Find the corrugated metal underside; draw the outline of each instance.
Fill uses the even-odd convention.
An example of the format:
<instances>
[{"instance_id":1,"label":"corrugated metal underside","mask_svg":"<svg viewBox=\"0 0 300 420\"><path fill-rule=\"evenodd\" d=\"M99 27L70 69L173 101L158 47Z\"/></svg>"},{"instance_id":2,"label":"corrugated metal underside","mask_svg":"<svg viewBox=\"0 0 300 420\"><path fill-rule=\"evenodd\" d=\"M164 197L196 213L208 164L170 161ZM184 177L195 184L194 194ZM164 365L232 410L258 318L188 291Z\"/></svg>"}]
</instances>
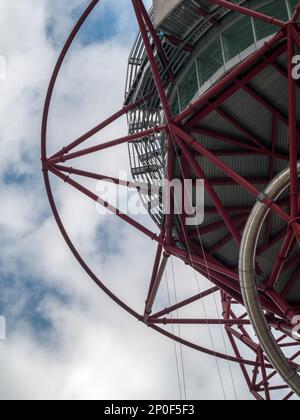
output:
<instances>
[{"instance_id":1,"label":"corrugated metal underside","mask_svg":"<svg viewBox=\"0 0 300 420\"><path fill-rule=\"evenodd\" d=\"M287 71L287 56L281 56L277 63L280 67L282 72L270 65L257 76L247 85L247 89L240 89L221 105L218 110L212 112L202 120L198 127L202 131L212 131L225 138L235 139L249 145L255 145L251 139L256 139L271 151L273 147L273 138L275 138L275 146L276 152L282 158L275 158L272 165L270 156L262 156L251 152L247 153L239 147L216 139L207 135L193 134L197 141L217 155L227 165L254 184L261 192L273 177L288 166L287 158L289 154L287 121L288 111L287 77L283 75L282 70ZM225 207L229 209L232 219L241 234L250 210L255 205L255 199L239 185L231 185L230 179L220 170L203 157L196 156L198 162ZM239 248L230 235L228 230L224 226L201 235L201 239L208 254L229 267L237 269L239 253ZM276 242L266 250L264 246L278 236L284 227L284 223L275 215L268 219L260 236L258 247L260 251L257 261L261 271L258 276L260 280L267 279L271 273L282 243L282 239ZM281 292L294 273L299 269L300 257L299 247L296 243L290 258L292 262L282 274L276 285L276 290ZM214 212L214 204L206 191L205 202L206 208L204 226L208 226L217 222L221 222L222 218ZM300 277L288 295L288 301L300 303ZM269 109L260 103L255 95L251 95L249 89L272 105L273 109ZM300 110L300 85L297 90L298 109ZM284 204L288 195L288 190L280 198ZM199 238L195 235L194 243L199 243ZM284 210L289 211L289 204L285 204ZM300 128L300 113L298 113L298 123ZM181 175L177 164L177 176ZM274 110L277 117L274 124ZM232 118L236 123L230 123Z\"/></svg>"},{"instance_id":2,"label":"corrugated metal underside","mask_svg":"<svg viewBox=\"0 0 300 420\"><path fill-rule=\"evenodd\" d=\"M288 112L287 57L284 55L276 60L277 70L272 64L267 67L246 86L255 94L241 88L222 104L218 111L213 111L201 120L200 129L217 133L219 137L234 139L253 147L255 138L272 151L272 133L275 128L275 145L277 154L288 156L288 135L287 122ZM216 30L216 22L228 17L228 11L211 5L207 0L183 0L178 7L173 10L160 25L159 30L169 35L175 35L180 43L180 47L174 46L172 42L165 41L164 48L173 70L176 80L187 66L193 55L185 46L192 46L196 50L203 40L206 34ZM271 157L245 153L245 150L235 144L222 141L210 136L193 133L199 142L219 156L225 163L256 185L261 192L273 177L288 166L288 160L276 158L271 166ZM196 156L206 176L213 185L216 192L230 214L241 234L250 210L255 203L255 199L237 185L233 185L226 176L206 159ZM135 180L150 183L163 178L165 170L165 157L164 140L157 135L129 145L132 173ZM129 72L126 90L126 103L133 102L146 94L155 90L155 84L149 67L149 63L139 37L133 49L129 63ZM261 272L258 279L263 280L269 276L283 240L274 241L284 227L281 220L274 215L266 224L259 239L259 252L258 261ZM201 235L206 252L226 266L237 269L239 249L224 226ZM154 94L145 104L129 115L129 131L132 133L152 127L161 122L161 108L158 96ZM299 246L294 246L292 263L280 277L276 285L276 290L280 292L298 269L300 258ZM206 207L204 224L201 228L223 220L217 213L212 201L206 192ZM300 307L300 278L298 278L288 297L289 301L296 302ZM149 212L158 225L162 220L162 212L155 214ZM162 78L166 82L167 75L166 70L159 66ZM248 6L257 6L260 1L249 0ZM300 87L297 92L298 111L300 104ZM233 20L239 16L235 13L229 13ZM273 119L274 112L278 116L275 126ZM196 234L194 253L197 253L197 238ZM257 100L259 96L265 101L264 105ZM150 197L143 196L146 205ZM206 16L199 15L199 10L204 11ZM268 241L272 245L267 249ZM298 122L300 128L300 112ZM235 119L234 125L230 119ZM177 220L177 230L180 225Z\"/></svg>"}]
</instances>

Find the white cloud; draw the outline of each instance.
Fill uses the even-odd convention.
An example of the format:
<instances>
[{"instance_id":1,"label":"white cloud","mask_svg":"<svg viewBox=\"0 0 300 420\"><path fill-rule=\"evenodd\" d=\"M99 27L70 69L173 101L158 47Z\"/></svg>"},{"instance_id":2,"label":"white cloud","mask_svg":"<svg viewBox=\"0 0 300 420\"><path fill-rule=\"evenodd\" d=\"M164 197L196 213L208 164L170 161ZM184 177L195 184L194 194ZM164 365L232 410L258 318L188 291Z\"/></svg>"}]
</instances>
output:
<instances>
[{"instance_id":1,"label":"white cloud","mask_svg":"<svg viewBox=\"0 0 300 420\"><path fill-rule=\"evenodd\" d=\"M8 66L8 79L4 82L0 81L0 119L1 123L0 142L1 210L0 217L1 275L14 281L16 289L5 296L6 303L10 303L9 316L17 317L31 301L33 292L22 283L29 278L33 288L52 288L69 297L71 304L47 294L33 309L35 314L45 317L52 327L46 341L37 340L35 326L27 321L18 321L8 334L8 340L0 345L0 398L4 399L157 398L179 398L172 342L154 333L128 316L98 290L71 255L60 235L49 210L42 183L39 159L41 111L48 81L58 53L58 47L66 37L73 23L72 14L78 5L82 7L88 2L81 0L64 1L58 0L0 0L0 53L6 55ZM128 1L123 0L118 3L120 43L117 37L99 44L83 45L76 43L62 71L55 93L49 123L50 151L54 151L90 128L121 106L129 45L123 42L130 16L127 10ZM102 273L101 277L128 302L142 309L155 249L153 244L109 216L102 219L97 215L94 204L59 182L54 185L62 217L75 242L94 268ZM189 396L195 398L222 398L215 360L184 348ZM112 175L119 169L128 169L127 150L125 146L111 154L105 153L84 160L80 165ZM88 143L92 144L104 138L111 139L125 134L126 126L123 120ZM182 294L196 289L193 276L179 265L178 277L185 280L184 287L178 286ZM226 363L221 362L221 371L228 390L228 396L232 397L232 387ZM207 331L202 333L195 334L210 344ZM49 23L54 31L51 38L46 36ZM4 173L12 178L10 184L4 184ZM240 385L240 394L245 397L244 387ZM99 231L105 241L99 244ZM240 383L239 372L236 380Z\"/></svg>"}]
</instances>

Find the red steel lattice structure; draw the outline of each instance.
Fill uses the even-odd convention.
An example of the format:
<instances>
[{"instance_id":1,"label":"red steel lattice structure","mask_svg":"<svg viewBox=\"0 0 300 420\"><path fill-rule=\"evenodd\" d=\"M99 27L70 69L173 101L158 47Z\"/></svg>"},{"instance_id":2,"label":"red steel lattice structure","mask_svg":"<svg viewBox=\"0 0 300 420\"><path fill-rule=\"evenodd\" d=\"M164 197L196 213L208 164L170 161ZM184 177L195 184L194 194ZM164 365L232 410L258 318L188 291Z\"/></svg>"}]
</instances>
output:
<instances>
[{"instance_id":1,"label":"red steel lattice structure","mask_svg":"<svg viewBox=\"0 0 300 420\"><path fill-rule=\"evenodd\" d=\"M180 343L212 356L239 364L251 394L257 399L270 399L285 391L284 399L289 399L300 390L284 382L272 385L272 379L278 376L278 371L272 365L268 354L253 335L250 319L245 311L241 314L236 311L236 306L243 307L243 293L241 289L238 259L233 267L216 257L218 249L233 241L240 248L246 222L256 200L269 209L271 215L266 220L265 238L257 251L258 255L264 255L275 245L279 248L270 273L264 281L257 284L257 291L270 330L274 331L276 343L279 349L286 352L286 358L297 379L298 360L300 355L299 344L292 335L294 317L299 314L300 301L290 301L287 296L299 281L299 268L300 254L298 248L300 241L299 211L300 199L299 192L298 143L299 133L297 107L299 84L292 76L293 68L292 60L300 46L298 19L300 12L300 1L291 19L285 22L238 4L223 0L209 0L211 4L277 27L278 32L253 53L239 63L178 114L173 114L168 93L175 79L174 73L164 46L142 1L132 0L146 54L149 61L155 89L142 97L129 101L116 113L50 157L47 154L47 130L50 105L57 78L67 54L81 27L100 1L92 0L70 35L61 53L52 76L47 95L42 123L42 161L46 189L54 216L64 238L77 260L96 284L127 312L156 331ZM206 191L213 205L205 208L208 214L219 215L217 220L193 230L186 228L184 216L180 221L180 228L175 228L176 217L173 211L166 215L158 235L109 204L74 178L84 177L96 180L110 180L119 185L131 188L133 184L107 176L70 167L66 162L126 144L135 144L152 136L161 136L166 142L166 176L170 182L175 178L175 166L179 163L184 169L180 176L185 179L192 171L196 178L204 179ZM51 187L50 174L56 176L88 198L102 205L157 244L157 251L149 287L144 313L139 314L111 292L85 262L73 244L61 220ZM213 287L153 314L153 308L169 256L178 257L212 282ZM140 129L125 136L87 148L77 149L81 145L123 116L138 110L154 96L158 96L165 120L146 129ZM225 111L223 104L241 90L245 92L272 116L271 148L265 144ZM223 325L232 348L232 355L221 353L176 336L163 327L174 324L181 325ZM251 88L251 82L270 66L287 81L288 111L287 115L272 102ZM223 311L222 317L211 319L177 319L170 316L173 312L209 297L220 292ZM243 157L252 156L267 158L269 163L269 177L260 178L245 176L225 162L227 156ZM290 193L277 199L272 199L262 192L273 178L277 160L290 167ZM216 186L237 186L253 199L253 205L225 205L216 191ZM203 120L216 112L247 138L247 142L202 125ZM288 127L288 153L279 150L276 144L278 120ZM221 229L225 230L223 236L209 249L202 246L198 239ZM233 149L214 150L197 140L197 135L208 135L218 143L230 145ZM207 176L203 162L212 166L226 176L219 178ZM278 291L275 287L282 273L289 273L293 269L282 291ZM274 236L270 235L272 217L279 219L281 227ZM287 68L277 63L283 55L287 56ZM189 46L181 45L179 41L178 48L193 49ZM257 264L257 272L261 271L260 260ZM200 9L201 14L207 15L207 11Z\"/></svg>"}]
</instances>

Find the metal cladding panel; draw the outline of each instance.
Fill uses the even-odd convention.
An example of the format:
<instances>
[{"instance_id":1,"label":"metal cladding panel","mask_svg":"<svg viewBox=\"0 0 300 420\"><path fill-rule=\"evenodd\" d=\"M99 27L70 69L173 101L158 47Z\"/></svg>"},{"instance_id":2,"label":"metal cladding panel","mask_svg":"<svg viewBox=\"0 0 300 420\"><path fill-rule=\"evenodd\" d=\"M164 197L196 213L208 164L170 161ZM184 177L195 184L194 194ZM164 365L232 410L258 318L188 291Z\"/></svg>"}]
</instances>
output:
<instances>
[{"instance_id":1,"label":"metal cladding panel","mask_svg":"<svg viewBox=\"0 0 300 420\"><path fill-rule=\"evenodd\" d=\"M269 167L268 163L269 161L268 157L255 155L253 156L219 156L220 160L240 174L247 178L263 178L268 177ZM224 172L216 166L208 164L206 158L196 158L206 175L209 179L214 178L228 178ZM231 192L235 199L236 201L236 193Z\"/></svg>"},{"instance_id":2,"label":"metal cladding panel","mask_svg":"<svg viewBox=\"0 0 300 420\"><path fill-rule=\"evenodd\" d=\"M272 120L272 114L248 93L243 90L240 90L236 93L222 105L222 109L224 110L239 123L242 127L246 129L258 139L266 144L271 142Z\"/></svg>"},{"instance_id":3,"label":"metal cladding panel","mask_svg":"<svg viewBox=\"0 0 300 420\"><path fill-rule=\"evenodd\" d=\"M174 9L178 6L184 1L182 0L153 0L153 4L154 16L155 25L157 26L161 25L166 18L172 11Z\"/></svg>"},{"instance_id":4,"label":"metal cladding panel","mask_svg":"<svg viewBox=\"0 0 300 420\"><path fill-rule=\"evenodd\" d=\"M273 146L273 134L274 110L277 117L275 144L277 153L288 155L289 147L289 136L286 122L288 115L287 77L282 73L287 71L287 58L285 53L276 60L277 66L269 65L242 88L235 90L230 97L224 95L224 100L220 102L217 109L209 107L210 103L217 101L231 84L227 83L218 91L213 91L213 95L207 103L203 101L198 111L204 113L192 135L198 142L218 156L221 161L247 179L254 182L257 189L261 192L269 181L271 168L270 156L257 154L253 156L253 146L259 142L271 151ZM179 87L189 73L185 69L191 65L193 59L202 52L208 42L216 36L216 29L209 18L199 15L199 7L212 12L214 20L221 21L221 27L228 25L237 17L234 13L224 13L217 7L209 8L210 2L203 0L154 0L154 18L159 31L163 32L167 40L165 46L167 55L176 78L175 86ZM249 211L255 203L256 199L241 187L228 182L228 176L207 159L195 152L195 157L209 181L214 181L213 188L222 203L232 215ZM236 268L239 254L239 247L233 239L228 240L228 228L223 227L217 230L202 235L201 239L207 252L213 252L214 258L227 267ZM148 172L154 165L159 164L163 173L165 160L164 151L160 156L152 151L142 150L134 156L139 164L134 168L144 173L139 176L151 183L160 171ZM140 70L140 80L134 72L136 90L144 93L153 89L154 83L151 78L146 57L142 55L138 45L137 52L134 56L134 63L141 61ZM262 278L267 278L271 273L282 241L279 241L258 257L262 272ZM283 227L283 221L274 215L267 229L263 227L259 240L258 246L266 244L266 234L272 239ZM222 220L221 216L215 212L213 201L206 189L205 196L206 212L203 226ZM188 45L195 48L194 52L183 51L175 48L171 41L171 35ZM272 165L273 176L285 168L288 163L285 159L275 158ZM275 290L281 290L291 276L293 269L281 275ZM289 292L289 301L300 301L300 282ZM146 105L151 112L160 117L158 96L155 96L155 106L153 110L154 100ZM242 233L244 220L237 220L233 223ZM252 147L251 153L243 153L243 144ZM182 175L177 161L175 167L176 177ZM300 110L300 89L297 89L297 105ZM139 130L138 126L134 125L133 133ZM198 93L201 97L205 91L200 89ZM251 54L248 48L244 56ZM213 246L222 241L219 248ZM227 73L218 75L219 79ZM255 5L255 1L248 2ZM229 73L230 67L225 69ZM144 109L140 115L144 116ZM197 236L193 239L197 243Z\"/></svg>"},{"instance_id":5,"label":"metal cladding panel","mask_svg":"<svg viewBox=\"0 0 300 420\"><path fill-rule=\"evenodd\" d=\"M227 228L222 228L215 231L213 231L208 234L203 235L201 236L205 247L205 248L209 247L208 248L212 247L222 239L228 232Z\"/></svg>"},{"instance_id":6,"label":"metal cladding panel","mask_svg":"<svg viewBox=\"0 0 300 420\"><path fill-rule=\"evenodd\" d=\"M247 144L251 143L245 139L245 135L224 118L216 112L212 112L206 117L201 121L200 127L210 130L214 132L221 133L225 136L231 136Z\"/></svg>"},{"instance_id":7,"label":"metal cladding panel","mask_svg":"<svg viewBox=\"0 0 300 420\"><path fill-rule=\"evenodd\" d=\"M277 110L287 117L288 101L288 83L287 79L278 72L273 70L270 65L251 81L249 85L251 89L266 100L270 104Z\"/></svg>"}]
</instances>

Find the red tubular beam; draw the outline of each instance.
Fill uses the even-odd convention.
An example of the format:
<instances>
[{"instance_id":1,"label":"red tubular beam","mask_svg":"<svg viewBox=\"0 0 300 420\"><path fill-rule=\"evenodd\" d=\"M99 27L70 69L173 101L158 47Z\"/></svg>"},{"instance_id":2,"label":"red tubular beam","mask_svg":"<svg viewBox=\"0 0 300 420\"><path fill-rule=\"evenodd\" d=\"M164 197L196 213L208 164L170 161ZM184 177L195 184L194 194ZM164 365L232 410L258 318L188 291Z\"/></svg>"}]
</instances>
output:
<instances>
[{"instance_id":1,"label":"red tubular beam","mask_svg":"<svg viewBox=\"0 0 300 420\"><path fill-rule=\"evenodd\" d=\"M265 363L264 355L262 350L260 348L258 352L261 367L263 383L263 387L265 394L267 402L268 401L271 399L270 396L269 386L267 378L267 373Z\"/></svg>"},{"instance_id":2,"label":"red tubular beam","mask_svg":"<svg viewBox=\"0 0 300 420\"><path fill-rule=\"evenodd\" d=\"M199 234L203 235L221 229L225 227L225 223L222 219L222 221L217 222L206 225L193 230L189 234L189 238L193 238L197 239L199 236ZM234 222L238 222L242 220L244 221L246 217L245 215L239 215L237 216L232 218L233 223Z\"/></svg>"},{"instance_id":3,"label":"red tubular beam","mask_svg":"<svg viewBox=\"0 0 300 420\"><path fill-rule=\"evenodd\" d=\"M287 318L291 321L293 321L292 320L296 314L295 309L286 303L288 302L285 301L273 290L268 289L266 292L267 295Z\"/></svg>"},{"instance_id":4,"label":"red tubular beam","mask_svg":"<svg viewBox=\"0 0 300 420\"><path fill-rule=\"evenodd\" d=\"M227 353L227 355L211 350L190 342L174 335L174 334L170 333L167 331L155 325L149 325L152 329L160 333L166 337L171 339L179 343L188 347L196 350L208 355L231 362L240 363L246 366L252 366L254 367L258 365L256 362L249 360L241 358L229 356Z\"/></svg>"},{"instance_id":5,"label":"red tubular beam","mask_svg":"<svg viewBox=\"0 0 300 420\"><path fill-rule=\"evenodd\" d=\"M285 236L286 232L286 227L285 227L279 231L276 235L267 242L262 245L258 248L257 255L259 256L265 252L270 248L273 246Z\"/></svg>"},{"instance_id":6,"label":"red tubular beam","mask_svg":"<svg viewBox=\"0 0 300 420\"><path fill-rule=\"evenodd\" d=\"M279 255L276 256L276 261L272 272L267 283L267 288L272 289L276 283L282 271L282 269L287 259L288 255L291 250L292 245L294 240L294 234L292 230L288 229L287 233L284 239Z\"/></svg>"},{"instance_id":7,"label":"red tubular beam","mask_svg":"<svg viewBox=\"0 0 300 420\"><path fill-rule=\"evenodd\" d=\"M230 285L226 277L210 269L210 278L212 283L221 290L225 292L229 296L240 304L244 304L243 303L240 290L238 286L234 285ZM192 268L198 271L204 278L208 277L207 267L202 266L199 264L185 260L183 257L178 257L186 264L190 264Z\"/></svg>"},{"instance_id":8,"label":"red tubular beam","mask_svg":"<svg viewBox=\"0 0 300 420\"><path fill-rule=\"evenodd\" d=\"M148 302L156 279L158 274L159 266L162 254L163 248L161 244L158 244L158 245L154 262L150 284L147 296L146 303ZM163 239L163 232L161 235L162 241Z\"/></svg>"},{"instance_id":9,"label":"red tubular beam","mask_svg":"<svg viewBox=\"0 0 300 420\"><path fill-rule=\"evenodd\" d=\"M232 239L232 235L229 233L222 238L216 243L212 246L210 247L208 251L209 255L213 255L216 251L224 246L229 243ZM248 218L246 215L245 215L242 222L240 222L237 226L238 230L241 231L244 227Z\"/></svg>"},{"instance_id":10,"label":"red tubular beam","mask_svg":"<svg viewBox=\"0 0 300 420\"><path fill-rule=\"evenodd\" d=\"M241 241L241 237L239 233L228 214L223 206L223 205L212 186L211 186L204 173L195 159L191 154L188 149L184 142L179 139L178 136L175 136L176 141L199 179L204 179L205 183L206 189L219 213L227 227L229 231L239 245Z\"/></svg>"},{"instance_id":11,"label":"red tubular beam","mask_svg":"<svg viewBox=\"0 0 300 420\"><path fill-rule=\"evenodd\" d=\"M174 82L175 78L173 73L172 68L171 68L164 50L162 46L161 41L154 27L147 11L144 5L143 1L141 1L140 4L142 15L155 43L159 56L165 69L167 69L169 76L170 82Z\"/></svg>"},{"instance_id":12,"label":"red tubular beam","mask_svg":"<svg viewBox=\"0 0 300 420\"><path fill-rule=\"evenodd\" d=\"M236 326L246 325L250 325L250 321L248 320L216 319L177 319L173 318L169 319L162 319L152 318L152 316L149 320L149 323L159 325L159 324L168 325L222 325L231 326L238 325Z\"/></svg>"},{"instance_id":13,"label":"red tubular beam","mask_svg":"<svg viewBox=\"0 0 300 420\"><path fill-rule=\"evenodd\" d=\"M257 389L257 385L256 384L258 379L259 369L260 368L255 368L253 372L252 382L251 387L252 390ZM259 360L259 355L257 355L257 359L256 357L257 363Z\"/></svg>"},{"instance_id":14,"label":"red tubular beam","mask_svg":"<svg viewBox=\"0 0 300 420\"><path fill-rule=\"evenodd\" d=\"M224 8L232 10L237 12L254 18L255 19L260 20L271 25L275 25L280 27L281 28L285 26L286 24L285 22L270 16L264 14L254 10L250 9L247 8L234 3L232 3L226 0L210 0L210 2L220 6Z\"/></svg>"},{"instance_id":15,"label":"red tubular beam","mask_svg":"<svg viewBox=\"0 0 300 420\"><path fill-rule=\"evenodd\" d=\"M291 22L292 21L294 23L296 22L300 14L300 1L298 1L297 6L296 4L295 10L293 14Z\"/></svg>"},{"instance_id":16,"label":"red tubular beam","mask_svg":"<svg viewBox=\"0 0 300 420\"><path fill-rule=\"evenodd\" d=\"M204 118L212 112L219 108L229 98L240 89L244 89L245 85L249 83L252 79L263 71L268 65L273 63L276 59L286 51L285 46L281 46L270 55L254 67L243 76L239 79L237 76L234 80L232 73L229 73L227 82L228 86L224 89L219 97L213 102L211 102L211 97L207 99L208 100L202 104L207 106L195 115L187 124L187 128L192 128L196 125ZM217 95L218 92L216 91L217 83L210 93L212 97ZM194 104L190 105L195 108ZM204 94L201 98L205 98Z\"/></svg>"},{"instance_id":17,"label":"red tubular beam","mask_svg":"<svg viewBox=\"0 0 300 420\"><path fill-rule=\"evenodd\" d=\"M219 287L215 287L210 289L205 292L198 294L179 303L175 305L169 307L157 313L152 315L151 319L161 318L162 316L167 315L191 304L207 297L219 291Z\"/></svg>"},{"instance_id":18,"label":"red tubular beam","mask_svg":"<svg viewBox=\"0 0 300 420\"><path fill-rule=\"evenodd\" d=\"M155 234L125 214L121 212L105 201L69 177L61 173L51 166L48 170L65 182L72 186L80 192L88 197L103 207L104 207L109 211L114 214L127 223L151 239L155 241L160 243L161 239Z\"/></svg>"},{"instance_id":19,"label":"red tubular beam","mask_svg":"<svg viewBox=\"0 0 300 420\"><path fill-rule=\"evenodd\" d=\"M285 262L282 272L284 273L290 268L294 266L298 266L300 263L300 256L298 255L294 256L296 257L291 258Z\"/></svg>"},{"instance_id":20,"label":"red tubular beam","mask_svg":"<svg viewBox=\"0 0 300 420\"><path fill-rule=\"evenodd\" d=\"M213 163L220 169L230 177L235 180L237 184L241 186L250 193L253 197L257 199L261 195L260 191L251 184L244 178L237 173L225 164L211 152L204 147L200 144L188 134L180 128L172 124L172 128L178 137L179 137L188 144L188 146L196 150L205 157ZM267 198L264 199L264 204L271 208L276 214L286 222L290 223L293 219L286 213L275 203Z\"/></svg>"},{"instance_id":21,"label":"red tubular beam","mask_svg":"<svg viewBox=\"0 0 300 420\"><path fill-rule=\"evenodd\" d=\"M132 0L132 2L138 23L142 38L143 38L145 48L150 64L155 83L165 115L167 125L169 125L172 120L172 115L167 97L160 75L157 63L150 42L146 26L148 26L148 30L152 31L152 23L149 19L145 19L145 15L147 13L142 5L142 2L138 0ZM171 206L171 210L167 212L166 219L166 244L171 245L172 241L173 219L173 205L172 192L168 190L168 202ZM168 133L168 158L167 179L171 182L173 181L174 165L174 151L175 146L173 141L171 138L171 133Z\"/></svg>"},{"instance_id":22,"label":"red tubular beam","mask_svg":"<svg viewBox=\"0 0 300 420\"><path fill-rule=\"evenodd\" d=\"M48 119L51 101L53 94L54 89L57 79L58 75L60 71L67 54L76 36L84 23L88 17L92 12L99 2L99 0L92 0L89 5L80 18L73 29L66 42L60 54L51 77L51 78L47 92L43 114L42 123L42 145L41 149L42 161L45 162L47 154L46 151L46 139L47 133Z\"/></svg>"},{"instance_id":23,"label":"red tubular beam","mask_svg":"<svg viewBox=\"0 0 300 420\"><path fill-rule=\"evenodd\" d=\"M235 290L239 290L239 275L235 272L231 270L220 264L215 263L210 261L208 264L210 270L228 277L228 281L227 285ZM190 256L187 252L175 247L166 247L167 251L171 254L176 255L181 258L183 257L187 262L192 263L198 264L206 269L207 267L207 261L203 258L199 256Z\"/></svg>"},{"instance_id":24,"label":"red tubular beam","mask_svg":"<svg viewBox=\"0 0 300 420\"><path fill-rule=\"evenodd\" d=\"M230 144L241 147L243 149L251 151L255 153L262 153L262 152L261 148L253 146L243 142L240 140L230 137L227 135L220 133L219 133L203 128L199 127L201 128L197 128L193 129L193 133L195 133L208 137L210 137L221 142L227 143Z\"/></svg>"},{"instance_id":25,"label":"red tubular beam","mask_svg":"<svg viewBox=\"0 0 300 420\"><path fill-rule=\"evenodd\" d=\"M155 83L161 102L163 109L165 113L166 121L169 123L172 119L170 108L167 97L161 79L157 64L149 39L146 27L144 18L142 12L141 1L137 0L132 0L132 2L138 23L142 38L143 38L145 49L149 60L153 75Z\"/></svg>"},{"instance_id":26,"label":"red tubular beam","mask_svg":"<svg viewBox=\"0 0 300 420\"><path fill-rule=\"evenodd\" d=\"M229 331L232 335L243 343L249 348L256 353L257 352L259 348L258 344L257 344L250 338L248 334L242 334L239 332L230 327L227 327L227 331Z\"/></svg>"},{"instance_id":27,"label":"red tubular beam","mask_svg":"<svg viewBox=\"0 0 300 420\"><path fill-rule=\"evenodd\" d=\"M267 148L267 147L263 145L261 141L256 138L255 137L249 130L244 127L226 112L219 108L218 107L217 112L217 113L243 134L247 138L253 142L259 149L263 151L267 154L271 153L270 152ZM239 82L237 79L236 83L239 84Z\"/></svg>"},{"instance_id":28,"label":"red tubular beam","mask_svg":"<svg viewBox=\"0 0 300 420\"><path fill-rule=\"evenodd\" d=\"M138 190L139 186L134 182L126 181L122 180L109 176L94 173L86 171L79 170L71 167L67 167L60 165L54 165L54 168L61 172L63 172L67 173L71 175L73 174L79 176L87 178L101 181L110 182L120 186L125 187L130 189L134 189Z\"/></svg>"},{"instance_id":29,"label":"red tubular beam","mask_svg":"<svg viewBox=\"0 0 300 420\"><path fill-rule=\"evenodd\" d=\"M241 354L235 341L233 336L227 328L226 327L226 332L232 347L236 356L237 357L241 359ZM242 363L240 363L240 367L247 384L249 389L251 389L251 383L249 375L245 365ZM257 361L256 360L257 364L254 368L256 370L258 370L258 359Z\"/></svg>"},{"instance_id":30,"label":"red tubular beam","mask_svg":"<svg viewBox=\"0 0 300 420\"><path fill-rule=\"evenodd\" d=\"M167 146L167 178L170 184L169 188L167 188L166 196L167 202L167 210L165 219L166 241L166 245L172 245L173 237L173 228L174 218L175 202L173 189L171 188L171 184L174 178L175 158L175 147L172 140L171 135L172 135L169 131L168 135Z\"/></svg>"},{"instance_id":31,"label":"red tubular beam","mask_svg":"<svg viewBox=\"0 0 300 420\"><path fill-rule=\"evenodd\" d=\"M130 104L123 108L119 111L92 129L87 132L67 146L62 149L51 157L50 159L56 158L60 156L68 153L75 148L111 124L117 120L121 117L145 102L149 98L150 98L153 93L152 91L151 93L147 95L133 104Z\"/></svg>"},{"instance_id":32,"label":"red tubular beam","mask_svg":"<svg viewBox=\"0 0 300 420\"><path fill-rule=\"evenodd\" d=\"M227 153L241 153L241 155L248 152L248 153L253 155L257 154L263 156L272 156L278 160L289 161L289 156L271 151L266 148L262 149L262 147L259 148L241 141L216 132L202 128L196 128L192 130L192 133L203 135L220 141L221 142L238 146L246 152L233 152L227 151ZM287 121L286 117L285 119L286 123Z\"/></svg>"},{"instance_id":33,"label":"red tubular beam","mask_svg":"<svg viewBox=\"0 0 300 420\"><path fill-rule=\"evenodd\" d=\"M295 27L290 25L289 27L293 35L294 40L297 45L298 48L300 48L300 37L298 31L294 28Z\"/></svg>"},{"instance_id":34,"label":"red tubular beam","mask_svg":"<svg viewBox=\"0 0 300 420\"><path fill-rule=\"evenodd\" d=\"M283 299L287 299L289 293L295 285L298 280L300 276L300 266L295 272L291 278L288 282L281 294L281 296Z\"/></svg>"},{"instance_id":35,"label":"red tubular beam","mask_svg":"<svg viewBox=\"0 0 300 420\"><path fill-rule=\"evenodd\" d=\"M81 150L80 151L65 155L64 154L56 158L52 158L47 161L48 165L54 165L59 163L64 162L84 156L91 154L114 147L118 146L122 144L140 140L141 139L159 133L164 130L165 130L166 126L164 125L162 126L158 126L154 128L120 138L115 140L110 141L96 146Z\"/></svg>"}]
</instances>

